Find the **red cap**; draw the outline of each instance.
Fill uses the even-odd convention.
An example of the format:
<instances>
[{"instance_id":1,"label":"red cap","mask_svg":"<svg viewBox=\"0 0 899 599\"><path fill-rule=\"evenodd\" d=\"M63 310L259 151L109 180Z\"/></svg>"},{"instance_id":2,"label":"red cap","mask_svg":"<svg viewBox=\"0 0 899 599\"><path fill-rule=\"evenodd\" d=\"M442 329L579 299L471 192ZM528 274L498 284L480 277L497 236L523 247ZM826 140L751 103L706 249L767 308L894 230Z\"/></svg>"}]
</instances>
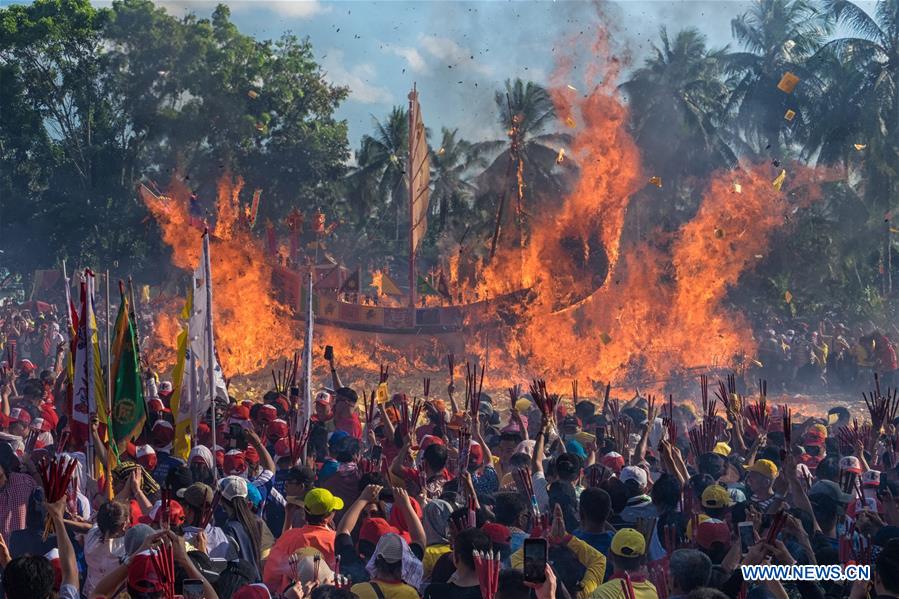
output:
<instances>
[{"instance_id":1,"label":"red cap","mask_svg":"<svg viewBox=\"0 0 899 599\"><path fill-rule=\"evenodd\" d=\"M238 405L233 408L231 412L231 418L241 420L249 420L250 416L248 407L244 405Z\"/></svg>"},{"instance_id":2,"label":"red cap","mask_svg":"<svg viewBox=\"0 0 899 599\"><path fill-rule=\"evenodd\" d=\"M408 538L409 527L406 523L403 514L398 510L391 510L389 518L389 523L404 533L404 537ZM423 511L415 498L409 497L412 508L420 520L423 516Z\"/></svg>"},{"instance_id":3,"label":"red cap","mask_svg":"<svg viewBox=\"0 0 899 599\"><path fill-rule=\"evenodd\" d=\"M511 532L509 528L500 524L492 522L488 522L481 527L481 529L490 539L494 545L509 545L511 541Z\"/></svg>"},{"instance_id":4,"label":"red cap","mask_svg":"<svg viewBox=\"0 0 899 599\"><path fill-rule=\"evenodd\" d=\"M165 447L171 444L174 438L174 429L171 423L162 419L158 419L153 425L151 431L151 443L158 447Z\"/></svg>"},{"instance_id":5,"label":"red cap","mask_svg":"<svg viewBox=\"0 0 899 599\"><path fill-rule=\"evenodd\" d=\"M469 459L470 463L480 466L483 462L483 450L480 445L476 442L472 442L469 451Z\"/></svg>"},{"instance_id":6,"label":"red cap","mask_svg":"<svg viewBox=\"0 0 899 599\"><path fill-rule=\"evenodd\" d=\"M244 406L248 408L248 410L251 409L254 404L253 400L245 399L240 402L240 406Z\"/></svg>"},{"instance_id":7,"label":"red cap","mask_svg":"<svg viewBox=\"0 0 899 599\"><path fill-rule=\"evenodd\" d=\"M19 369L24 372L31 373L35 371L36 367L31 361L26 359L22 359L19 363Z\"/></svg>"},{"instance_id":8,"label":"red cap","mask_svg":"<svg viewBox=\"0 0 899 599\"><path fill-rule=\"evenodd\" d=\"M219 446L216 446L214 453L216 464L219 468L223 468L224 464L225 450Z\"/></svg>"},{"instance_id":9,"label":"red cap","mask_svg":"<svg viewBox=\"0 0 899 599\"><path fill-rule=\"evenodd\" d=\"M291 454L290 446L288 441L286 438L282 438L275 442L274 447L274 452L276 457L290 456Z\"/></svg>"},{"instance_id":10,"label":"red cap","mask_svg":"<svg viewBox=\"0 0 899 599\"><path fill-rule=\"evenodd\" d=\"M278 415L277 409L274 406L266 404L261 407L258 412L259 419L264 422L269 423L277 419Z\"/></svg>"},{"instance_id":11,"label":"red cap","mask_svg":"<svg viewBox=\"0 0 899 599\"><path fill-rule=\"evenodd\" d=\"M246 461L250 464L255 465L259 464L260 458L258 453L256 449L252 446L248 446L244 452L244 456Z\"/></svg>"},{"instance_id":12,"label":"red cap","mask_svg":"<svg viewBox=\"0 0 899 599\"><path fill-rule=\"evenodd\" d=\"M210 425L204 422L200 422L197 427L197 436L200 444L205 446L210 447L212 443L212 437Z\"/></svg>"},{"instance_id":13,"label":"red cap","mask_svg":"<svg viewBox=\"0 0 899 599\"><path fill-rule=\"evenodd\" d=\"M421 439L419 443L419 449L422 453L428 447L432 445L445 445L443 439L437 436L433 435L424 435Z\"/></svg>"},{"instance_id":14,"label":"red cap","mask_svg":"<svg viewBox=\"0 0 899 599\"><path fill-rule=\"evenodd\" d=\"M264 584L258 583L246 584L236 590L232 595L232 599L271 599L271 595L268 589Z\"/></svg>"},{"instance_id":15,"label":"red cap","mask_svg":"<svg viewBox=\"0 0 899 599\"><path fill-rule=\"evenodd\" d=\"M245 454L239 450L231 450L224 455L222 467L226 476L227 475L238 475L244 472L246 468L246 461Z\"/></svg>"},{"instance_id":16,"label":"red cap","mask_svg":"<svg viewBox=\"0 0 899 599\"><path fill-rule=\"evenodd\" d=\"M600 464L613 471L616 475L620 473L624 466L624 458L616 452L610 452L600 457Z\"/></svg>"},{"instance_id":17,"label":"red cap","mask_svg":"<svg viewBox=\"0 0 899 599\"><path fill-rule=\"evenodd\" d=\"M183 524L185 520L185 513L183 508L179 502L173 499L169 503L169 522L171 526L177 526ZM161 505L157 505L152 509L153 523L158 524L161 522L162 516L162 512Z\"/></svg>"},{"instance_id":18,"label":"red cap","mask_svg":"<svg viewBox=\"0 0 899 599\"><path fill-rule=\"evenodd\" d=\"M819 431L814 429L809 431L803 436L802 441L802 445L807 446L824 446L826 441L825 436Z\"/></svg>"},{"instance_id":19,"label":"red cap","mask_svg":"<svg viewBox=\"0 0 899 599\"><path fill-rule=\"evenodd\" d=\"M280 407L283 413L288 413L290 410L290 406L287 399L284 395L279 395L273 400L273 404L277 404L277 407Z\"/></svg>"},{"instance_id":20,"label":"red cap","mask_svg":"<svg viewBox=\"0 0 899 599\"><path fill-rule=\"evenodd\" d=\"M730 530L726 522L717 521L719 522L704 521L698 525L695 535L697 545L705 549L710 549L713 543L721 543L725 545L729 545L731 540Z\"/></svg>"},{"instance_id":21,"label":"red cap","mask_svg":"<svg viewBox=\"0 0 899 599\"><path fill-rule=\"evenodd\" d=\"M153 558L149 550L133 556L128 567L128 586L137 591L144 593L155 593L164 590L164 586L153 564Z\"/></svg>"},{"instance_id":22,"label":"red cap","mask_svg":"<svg viewBox=\"0 0 899 599\"><path fill-rule=\"evenodd\" d=\"M268 439L280 439L288 435L288 425L283 419L275 419L269 423L266 431Z\"/></svg>"},{"instance_id":23,"label":"red cap","mask_svg":"<svg viewBox=\"0 0 899 599\"><path fill-rule=\"evenodd\" d=\"M27 426L31 423L32 419L30 414L25 410L21 408L14 408L10 411L9 418L11 423L17 421Z\"/></svg>"},{"instance_id":24,"label":"red cap","mask_svg":"<svg viewBox=\"0 0 899 599\"><path fill-rule=\"evenodd\" d=\"M41 405L41 416L49 425L51 430L55 430L59 423L59 417L52 403L45 403Z\"/></svg>"},{"instance_id":25,"label":"red cap","mask_svg":"<svg viewBox=\"0 0 899 599\"><path fill-rule=\"evenodd\" d=\"M148 407L149 411L154 412L158 412L171 413L170 409L165 407L164 403L158 398L153 398L148 403Z\"/></svg>"},{"instance_id":26,"label":"red cap","mask_svg":"<svg viewBox=\"0 0 899 599\"><path fill-rule=\"evenodd\" d=\"M358 541L369 541L372 545L376 545L381 537L389 533L400 534L400 530L390 524L382 518L376 517L366 519L360 528Z\"/></svg>"}]
</instances>

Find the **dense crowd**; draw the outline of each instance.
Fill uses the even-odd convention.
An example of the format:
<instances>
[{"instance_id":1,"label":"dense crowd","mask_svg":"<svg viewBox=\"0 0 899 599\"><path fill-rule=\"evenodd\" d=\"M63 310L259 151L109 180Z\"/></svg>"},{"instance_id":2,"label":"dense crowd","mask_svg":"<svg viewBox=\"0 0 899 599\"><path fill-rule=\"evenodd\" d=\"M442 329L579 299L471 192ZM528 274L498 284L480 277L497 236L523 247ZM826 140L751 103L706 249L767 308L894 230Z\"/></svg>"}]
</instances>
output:
<instances>
[{"instance_id":1,"label":"dense crowd","mask_svg":"<svg viewBox=\"0 0 899 599\"><path fill-rule=\"evenodd\" d=\"M558 398L539 383L490 398L473 383L444 386L439 393L396 389L383 372L378 396L362 397L341 382L334 356L328 356L331 377L316 389L310 421L299 429L290 422L297 408L287 387L241 401L223 397L197 426L186 461L173 455L172 384L149 372L146 399L149 416L142 430L119 456L104 451L104 425L93 420L90 432L96 463L69 441L64 359L66 343L55 320L7 308L2 325L5 345L0 392L0 560L3 594L11 599L57 597L205 598L516 599L613 599L753 597L899 597L899 470L896 458L899 397L884 384L866 396L870 421L860 425L843 405L830 408L825 418L800 418L760 392L739 393L734 379L710 394L704 380L701 401L666 402L648 397ZM740 565L777 564L872 564L872 581L747 581ZM72 467L63 489L45 479L48 461ZM810 352L820 352L821 337L808 336ZM160 566L161 554L172 558L173 571ZM545 547L544 555L525 554L529 547ZM873 384L857 378L859 393ZM790 351L801 347L794 333Z\"/></svg>"}]
</instances>

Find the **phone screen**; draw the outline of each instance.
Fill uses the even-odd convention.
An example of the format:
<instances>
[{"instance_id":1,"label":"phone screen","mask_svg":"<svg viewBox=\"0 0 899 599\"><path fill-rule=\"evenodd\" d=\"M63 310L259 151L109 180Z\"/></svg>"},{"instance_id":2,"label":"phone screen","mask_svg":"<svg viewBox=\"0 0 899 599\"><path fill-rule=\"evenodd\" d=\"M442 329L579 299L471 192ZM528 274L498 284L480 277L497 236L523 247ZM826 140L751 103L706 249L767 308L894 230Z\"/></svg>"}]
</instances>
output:
<instances>
[{"instance_id":1,"label":"phone screen","mask_svg":"<svg viewBox=\"0 0 899 599\"><path fill-rule=\"evenodd\" d=\"M229 431L228 435L229 441L229 449L234 449L238 448L239 442L242 432L241 426L238 424L230 424L229 427Z\"/></svg>"},{"instance_id":2,"label":"phone screen","mask_svg":"<svg viewBox=\"0 0 899 599\"><path fill-rule=\"evenodd\" d=\"M548 555L548 547L546 539L534 538L527 538L524 542L523 556L524 560L524 578L525 582L544 583L546 578L545 571Z\"/></svg>"},{"instance_id":3,"label":"phone screen","mask_svg":"<svg viewBox=\"0 0 899 599\"><path fill-rule=\"evenodd\" d=\"M327 345L325 348L324 352L324 356L325 360L332 360L333 358L333 346Z\"/></svg>"},{"instance_id":4,"label":"phone screen","mask_svg":"<svg viewBox=\"0 0 899 599\"><path fill-rule=\"evenodd\" d=\"M746 554L751 546L755 544L755 540L752 522L740 522L738 528L741 545L741 553Z\"/></svg>"},{"instance_id":5,"label":"phone screen","mask_svg":"<svg viewBox=\"0 0 899 599\"><path fill-rule=\"evenodd\" d=\"M185 579L183 582L183 597L186 599L203 599L203 582L198 579Z\"/></svg>"},{"instance_id":6,"label":"phone screen","mask_svg":"<svg viewBox=\"0 0 899 599\"><path fill-rule=\"evenodd\" d=\"M373 463L380 463L381 458L382 454L382 447L379 445L374 445L371 450L370 458Z\"/></svg>"}]
</instances>

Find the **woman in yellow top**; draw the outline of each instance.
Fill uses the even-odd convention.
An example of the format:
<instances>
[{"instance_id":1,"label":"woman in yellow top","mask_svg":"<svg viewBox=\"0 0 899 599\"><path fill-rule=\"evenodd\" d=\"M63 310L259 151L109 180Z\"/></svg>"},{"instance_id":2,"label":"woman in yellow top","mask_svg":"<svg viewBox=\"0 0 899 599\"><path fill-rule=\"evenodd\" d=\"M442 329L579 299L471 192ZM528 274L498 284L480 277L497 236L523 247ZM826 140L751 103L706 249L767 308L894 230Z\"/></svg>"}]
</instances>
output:
<instances>
[{"instance_id":1,"label":"woman in yellow top","mask_svg":"<svg viewBox=\"0 0 899 599\"><path fill-rule=\"evenodd\" d=\"M424 507L422 521L427 541L427 545L424 551L423 560L423 575L425 580L429 580L433 569L440 556L451 551L448 535L448 524L453 508L448 502L440 499L432 499Z\"/></svg>"},{"instance_id":2,"label":"woman in yellow top","mask_svg":"<svg viewBox=\"0 0 899 599\"><path fill-rule=\"evenodd\" d=\"M371 577L369 582L353 585L350 590L360 599L419 599L418 589L422 580L422 563L417 559L401 536L389 532L379 540L372 557L366 567Z\"/></svg>"}]
</instances>

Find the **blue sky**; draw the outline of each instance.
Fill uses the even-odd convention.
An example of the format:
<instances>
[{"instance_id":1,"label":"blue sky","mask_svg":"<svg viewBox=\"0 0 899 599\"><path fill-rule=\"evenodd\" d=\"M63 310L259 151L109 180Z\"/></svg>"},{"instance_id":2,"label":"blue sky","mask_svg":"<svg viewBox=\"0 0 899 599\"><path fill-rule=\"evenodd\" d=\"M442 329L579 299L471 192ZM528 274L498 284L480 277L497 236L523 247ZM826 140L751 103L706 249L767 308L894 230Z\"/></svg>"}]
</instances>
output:
<instances>
[{"instance_id":1,"label":"blue sky","mask_svg":"<svg viewBox=\"0 0 899 599\"><path fill-rule=\"evenodd\" d=\"M495 121L494 93L508 77L520 77L546 84L557 54L572 51L565 40L574 39L577 47L588 45L599 18L593 5L585 2L563 1L379 1L295 1L243 0L229 2L233 20L243 32L259 38L275 38L285 31L309 37L330 81L351 87L350 98L340 107L339 116L348 120L351 145L357 147L360 136L372 130L372 115L382 119L393 105L404 104L413 81L418 85L426 124L437 133L441 126L458 127L466 139L493 139L502 135ZM716 47L730 43L730 20L749 6L744 1L662 1L626 0L608 4L604 11L622 51L628 51L638 65L657 38L660 25L666 24L670 32L688 26L699 27ZM159 3L176 16L191 11L202 17L209 16L216 2L173 0Z\"/></svg>"}]
</instances>

